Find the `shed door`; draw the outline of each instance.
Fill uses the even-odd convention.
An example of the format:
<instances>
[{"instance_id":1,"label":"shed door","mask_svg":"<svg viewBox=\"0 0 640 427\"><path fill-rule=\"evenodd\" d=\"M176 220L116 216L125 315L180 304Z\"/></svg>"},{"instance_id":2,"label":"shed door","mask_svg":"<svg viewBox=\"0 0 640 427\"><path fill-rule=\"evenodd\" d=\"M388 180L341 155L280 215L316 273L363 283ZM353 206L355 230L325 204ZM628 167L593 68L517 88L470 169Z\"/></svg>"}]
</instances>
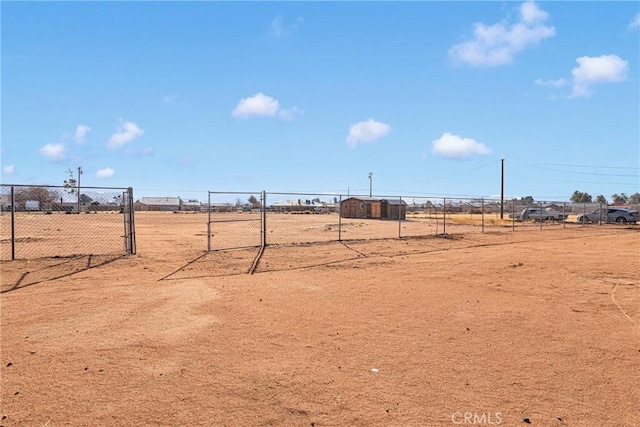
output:
<instances>
[{"instance_id":1,"label":"shed door","mask_svg":"<svg viewBox=\"0 0 640 427\"><path fill-rule=\"evenodd\" d=\"M372 203L371 206L371 217L374 218L381 218L381 204L379 203Z\"/></svg>"}]
</instances>

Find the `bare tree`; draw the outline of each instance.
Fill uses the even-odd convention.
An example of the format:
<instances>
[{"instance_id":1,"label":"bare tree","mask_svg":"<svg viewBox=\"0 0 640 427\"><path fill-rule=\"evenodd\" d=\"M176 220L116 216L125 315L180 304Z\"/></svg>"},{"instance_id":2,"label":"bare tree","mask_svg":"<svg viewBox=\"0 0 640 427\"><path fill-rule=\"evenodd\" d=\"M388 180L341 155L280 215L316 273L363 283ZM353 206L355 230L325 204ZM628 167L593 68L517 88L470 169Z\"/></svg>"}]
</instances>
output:
<instances>
[{"instance_id":1,"label":"bare tree","mask_svg":"<svg viewBox=\"0 0 640 427\"><path fill-rule=\"evenodd\" d=\"M63 183L64 188L65 187L66 191L70 193L70 194L74 194L76 192L77 188L77 180L75 177L74 172L70 169L69 168L66 172L68 175L68 179L64 180Z\"/></svg>"},{"instance_id":2,"label":"bare tree","mask_svg":"<svg viewBox=\"0 0 640 427\"><path fill-rule=\"evenodd\" d=\"M57 197L57 191L44 187L21 187L16 190L14 194L16 209L26 209L26 201L36 201L40 203L40 205L44 204L48 204L54 201Z\"/></svg>"}]
</instances>

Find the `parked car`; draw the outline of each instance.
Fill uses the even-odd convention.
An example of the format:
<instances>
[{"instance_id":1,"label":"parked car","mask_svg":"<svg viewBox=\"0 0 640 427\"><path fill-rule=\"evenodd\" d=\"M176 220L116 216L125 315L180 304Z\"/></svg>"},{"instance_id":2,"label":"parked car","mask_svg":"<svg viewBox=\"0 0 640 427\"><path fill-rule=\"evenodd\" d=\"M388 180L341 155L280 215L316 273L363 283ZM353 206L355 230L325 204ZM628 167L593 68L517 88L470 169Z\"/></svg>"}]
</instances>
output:
<instances>
[{"instance_id":1,"label":"parked car","mask_svg":"<svg viewBox=\"0 0 640 427\"><path fill-rule=\"evenodd\" d=\"M523 211L515 216L515 219L522 221L526 220L541 221L562 221L567 219L568 215L560 212L555 212L550 210L533 208L525 208ZM510 217L513 218L513 214L510 214Z\"/></svg>"},{"instance_id":2,"label":"parked car","mask_svg":"<svg viewBox=\"0 0 640 427\"><path fill-rule=\"evenodd\" d=\"M640 214L638 211L619 208L608 208L604 209L598 209L590 213L582 214L577 217L577 221L583 223L594 222L610 222L625 223L629 222L634 224L640 220Z\"/></svg>"}]
</instances>

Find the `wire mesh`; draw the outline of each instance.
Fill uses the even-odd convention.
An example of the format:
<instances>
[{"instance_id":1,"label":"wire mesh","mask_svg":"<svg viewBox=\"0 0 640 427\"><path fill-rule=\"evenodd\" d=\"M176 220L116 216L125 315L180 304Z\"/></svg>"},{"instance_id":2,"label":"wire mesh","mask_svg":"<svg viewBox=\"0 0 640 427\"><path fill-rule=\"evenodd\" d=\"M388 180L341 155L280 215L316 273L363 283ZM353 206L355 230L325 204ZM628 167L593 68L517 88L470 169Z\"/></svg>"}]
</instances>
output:
<instances>
[{"instance_id":1,"label":"wire mesh","mask_svg":"<svg viewBox=\"0 0 640 427\"><path fill-rule=\"evenodd\" d=\"M519 229L552 229L600 224L600 222L580 222L580 215L600 205L573 204L564 202L542 201L534 202L532 198L504 201L480 198L410 197L394 195L349 195L330 193L262 192L233 193L210 192L209 250L268 245L289 245L322 242L413 237L423 237L431 235L509 232Z\"/></svg>"},{"instance_id":2,"label":"wire mesh","mask_svg":"<svg viewBox=\"0 0 640 427\"><path fill-rule=\"evenodd\" d=\"M282 193L268 192L266 196L266 225L265 232L266 244L297 244L330 241L337 241L339 237L339 202L341 196L328 194Z\"/></svg>"},{"instance_id":3,"label":"wire mesh","mask_svg":"<svg viewBox=\"0 0 640 427\"><path fill-rule=\"evenodd\" d=\"M209 192L207 208L208 214L208 250L236 249L261 246L263 234L263 210L262 191L256 192Z\"/></svg>"},{"instance_id":4,"label":"wire mesh","mask_svg":"<svg viewBox=\"0 0 640 427\"><path fill-rule=\"evenodd\" d=\"M76 188L68 188L57 186L31 186L3 184L0 188L0 256L2 260L85 255L93 255L135 252L135 242L132 238L133 234L133 213L125 215L124 203L132 197L131 189L115 188L83 187L79 194ZM131 223L128 228L125 219ZM129 236L128 242L125 236Z\"/></svg>"}]
</instances>

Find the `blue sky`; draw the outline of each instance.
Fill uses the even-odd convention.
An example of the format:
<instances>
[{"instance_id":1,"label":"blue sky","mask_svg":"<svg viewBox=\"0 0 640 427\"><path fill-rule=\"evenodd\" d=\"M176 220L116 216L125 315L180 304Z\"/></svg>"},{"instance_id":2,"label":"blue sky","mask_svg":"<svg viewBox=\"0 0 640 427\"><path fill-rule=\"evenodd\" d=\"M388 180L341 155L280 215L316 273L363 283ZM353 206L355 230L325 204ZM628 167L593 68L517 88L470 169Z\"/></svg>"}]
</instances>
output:
<instances>
[{"instance_id":1,"label":"blue sky","mask_svg":"<svg viewBox=\"0 0 640 427\"><path fill-rule=\"evenodd\" d=\"M82 184L95 186L134 187L136 196L176 196L206 200L206 191L271 191L368 194L371 171L374 193L382 195L488 197L500 194L500 161L505 158L505 194L510 197L534 196L538 200L567 200L576 189L593 195L640 192L640 5L636 2L2 2L2 183L62 185L67 169L83 168Z\"/></svg>"}]
</instances>

